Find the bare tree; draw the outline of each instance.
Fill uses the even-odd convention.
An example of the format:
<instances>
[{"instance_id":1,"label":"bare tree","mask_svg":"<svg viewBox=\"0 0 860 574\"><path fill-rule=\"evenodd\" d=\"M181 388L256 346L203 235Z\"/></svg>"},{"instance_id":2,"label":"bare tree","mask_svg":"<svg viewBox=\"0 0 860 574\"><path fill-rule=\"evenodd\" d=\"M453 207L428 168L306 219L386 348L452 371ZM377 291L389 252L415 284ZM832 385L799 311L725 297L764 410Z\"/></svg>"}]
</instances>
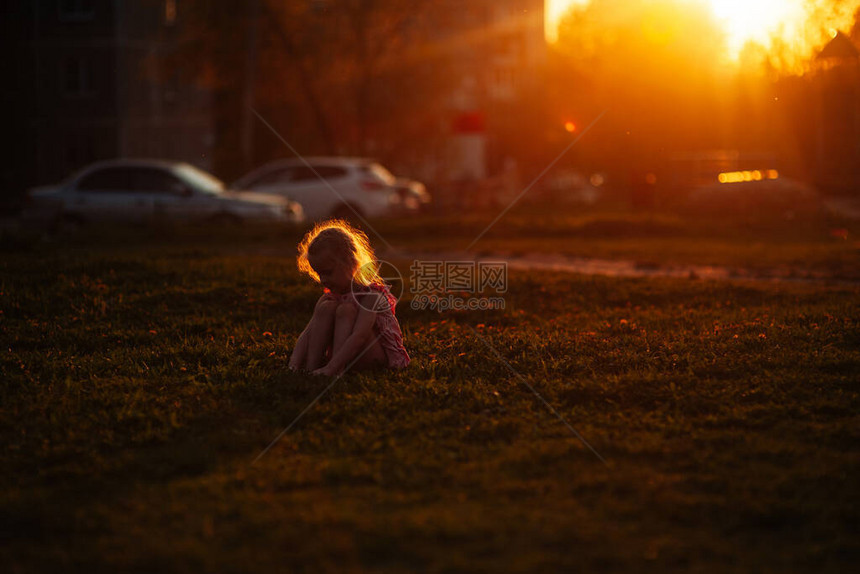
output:
<instances>
[{"instance_id":1,"label":"bare tree","mask_svg":"<svg viewBox=\"0 0 860 574\"><path fill-rule=\"evenodd\" d=\"M258 123L252 136L247 132L248 107L253 105L300 153L397 155L418 142L417 135L440 123L438 116L447 88L445 59L457 56L430 51L425 47L434 41L433 14L440 9L431 0L344 0L340 1L254 0L250 3L228 0L217 3L189 0L180 5L185 12L184 42L172 58L175 66L194 76L216 94L217 164L232 175L261 160L285 154L282 143ZM254 148L254 158L242 158L238 150Z\"/></svg>"}]
</instances>

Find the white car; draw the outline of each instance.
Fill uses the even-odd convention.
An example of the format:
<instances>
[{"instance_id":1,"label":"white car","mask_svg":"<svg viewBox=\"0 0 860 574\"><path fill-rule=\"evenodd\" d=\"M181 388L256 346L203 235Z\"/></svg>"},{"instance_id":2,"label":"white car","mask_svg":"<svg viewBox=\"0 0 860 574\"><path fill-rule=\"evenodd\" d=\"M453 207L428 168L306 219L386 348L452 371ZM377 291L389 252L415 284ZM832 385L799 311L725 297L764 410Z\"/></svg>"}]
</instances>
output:
<instances>
[{"instance_id":1,"label":"white car","mask_svg":"<svg viewBox=\"0 0 860 574\"><path fill-rule=\"evenodd\" d=\"M222 182L213 176L187 163L158 160L123 159L98 162L83 169L56 186L35 188L28 191L28 210L50 218L57 223L82 223L99 221L144 222L160 219L199 220L238 222L245 220L298 223L304 220L302 207L294 202L268 195L228 191Z\"/></svg>"},{"instance_id":2,"label":"white car","mask_svg":"<svg viewBox=\"0 0 860 574\"><path fill-rule=\"evenodd\" d=\"M286 197L301 204L308 219L317 220L333 217L355 218L356 211L361 217L373 217L393 214L400 209L401 197L396 188L396 178L383 166L371 159L339 157L308 157L273 161L249 173L235 182L231 187Z\"/></svg>"},{"instance_id":3,"label":"white car","mask_svg":"<svg viewBox=\"0 0 860 574\"><path fill-rule=\"evenodd\" d=\"M394 186L400 197L400 212L410 214L429 210L431 202L431 197L423 183L411 179L398 177L395 181Z\"/></svg>"}]
</instances>

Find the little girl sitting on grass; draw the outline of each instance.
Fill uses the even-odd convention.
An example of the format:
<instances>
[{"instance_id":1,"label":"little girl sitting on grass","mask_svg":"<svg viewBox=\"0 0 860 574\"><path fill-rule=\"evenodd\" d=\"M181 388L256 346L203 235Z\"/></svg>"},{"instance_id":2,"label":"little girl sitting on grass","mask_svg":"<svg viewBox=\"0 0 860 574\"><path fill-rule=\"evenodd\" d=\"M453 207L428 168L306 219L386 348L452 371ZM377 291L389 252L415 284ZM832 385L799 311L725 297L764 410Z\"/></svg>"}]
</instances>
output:
<instances>
[{"instance_id":1,"label":"little girl sitting on grass","mask_svg":"<svg viewBox=\"0 0 860 574\"><path fill-rule=\"evenodd\" d=\"M377 366L404 368L411 361L403 344L401 330L394 314L396 299L379 275L373 252L365 234L341 220L330 220L318 224L307 234L299 245L298 268L324 287L324 292L316 304L310 321L299 337L289 363L291 370L308 370L314 374L330 376L339 374L347 369L361 369Z\"/></svg>"}]
</instances>

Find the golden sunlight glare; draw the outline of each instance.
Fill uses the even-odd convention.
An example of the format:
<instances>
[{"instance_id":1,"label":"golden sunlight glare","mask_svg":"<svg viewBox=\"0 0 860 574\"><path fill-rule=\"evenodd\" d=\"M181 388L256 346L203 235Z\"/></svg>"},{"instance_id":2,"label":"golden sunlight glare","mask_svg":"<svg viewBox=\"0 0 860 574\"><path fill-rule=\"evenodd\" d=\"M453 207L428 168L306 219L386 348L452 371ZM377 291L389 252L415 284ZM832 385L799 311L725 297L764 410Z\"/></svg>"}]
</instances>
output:
<instances>
[{"instance_id":1,"label":"golden sunlight glare","mask_svg":"<svg viewBox=\"0 0 860 574\"><path fill-rule=\"evenodd\" d=\"M797 33L805 14L802 0L686 0L690 2L704 2L710 6L714 15L724 28L727 35L728 46L732 56L737 56L744 44L750 40L766 45L771 34L777 33L790 40L793 35ZM546 0L546 36L548 41L553 42L557 37L557 26L560 19L569 9L578 5L588 4L590 0Z\"/></svg>"},{"instance_id":2,"label":"golden sunlight glare","mask_svg":"<svg viewBox=\"0 0 860 574\"><path fill-rule=\"evenodd\" d=\"M590 0L545 0L545 36L547 41L554 42L557 40L557 28L559 21L569 9L577 5L587 4Z\"/></svg>"},{"instance_id":3,"label":"golden sunlight glare","mask_svg":"<svg viewBox=\"0 0 860 574\"><path fill-rule=\"evenodd\" d=\"M698 4L707 7L726 34L727 55L736 61L748 41L766 48L771 47L774 38L796 55L808 54L810 49L826 40L818 32L825 29L832 35L834 30L849 31L854 22L854 15L860 6L860 0L675 0L681 3ZM593 0L546 0L545 7L546 39L550 42L557 41L559 21L573 8L588 6ZM632 4L644 0L630 0Z\"/></svg>"},{"instance_id":4,"label":"golden sunlight glare","mask_svg":"<svg viewBox=\"0 0 860 574\"><path fill-rule=\"evenodd\" d=\"M804 13L802 0L707 0L714 14L725 30L728 36L728 46L732 56L737 56L745 43L751 41L767 46L770 35L777 34L789 42L798 34L804 18Z\"/></svg>"}]
</instances>

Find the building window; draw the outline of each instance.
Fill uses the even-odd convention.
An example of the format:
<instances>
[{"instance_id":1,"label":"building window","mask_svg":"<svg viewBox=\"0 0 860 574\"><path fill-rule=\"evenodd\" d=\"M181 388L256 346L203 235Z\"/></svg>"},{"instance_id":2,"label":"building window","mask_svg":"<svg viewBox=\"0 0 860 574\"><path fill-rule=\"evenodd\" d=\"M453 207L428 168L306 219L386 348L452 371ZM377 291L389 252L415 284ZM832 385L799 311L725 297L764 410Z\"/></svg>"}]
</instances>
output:
<instances>
[{"instance_id":1,"label":"building window","mask_svg":"<svg viewBox=\"0 0 860 574\"><path fill-rule=\"evenodd\" d=\"M162 97L165 102L172 103L176 101L180 83L178 72L169 72L163 86Z\"/></svg>"},{"instance_id":2,"label":"building window","mask_svg":"<svg viewBox=\"0 0 860 574\"><path fill-rule=\"evenodd\" d=\"M177 14L177 4L176 0L164 0L164 19L165 25L169 26L173 26L176 22Z\"/></svg>"},{"instance_id":3,"label":"building window","mask_svg":"<svg viewBox=\"0 0 860 574\"><path fill-rule=\"evenodd\" d=\"M58 0L58 16L61 21L70 22L83 22L93 20L95 16L95 10L93 0Z\"/></svg>"},{"instance_id":4,"label":"building window","mask_svg":"<svg viewBox=\"0 0 860 574\"><path fill-rule=\"evenodd\" d=\"M65 150L65 158L66 164L69 170L78 169L82 166L94 162L96 158L94 142L91 134L75 134L69 136L66 141Z\"/></svg>"},{"instance_id":5,"label":"building window","mask_svg":"<svg viewBox=\"0 0 860 574\"><path fill-rule=\"evenodd\" d=\"M493 21L497 24L504 24L509 22L513 17L513 10L511 6L502 4L496 4L493 8L492 15L493 13Z\"/></svg>"},{"instance_id":6,"label":"building window","mask_svg":"<svg viewBox=\"0 0 860 574\"><path fill-rule=\"evenodd\" d=\"M497 66L492 70L490 88L490 92L493 97L500 99L512 99L515 94L515 80L513 68L506 66Z\"/></svg>"},{"instance_id":7,"label":"building window","mask_svg":"<svg viewBox=\"0 0 860 574\"><path fill-rule=\"evenodd\" d=\"M63 64L62 75L62 82L63 90L66 96L75 97L82 97L94 95L93 76L91 62L86 59L78 57L70 57L65 60Z\"/></svg>"}]
</instances>

